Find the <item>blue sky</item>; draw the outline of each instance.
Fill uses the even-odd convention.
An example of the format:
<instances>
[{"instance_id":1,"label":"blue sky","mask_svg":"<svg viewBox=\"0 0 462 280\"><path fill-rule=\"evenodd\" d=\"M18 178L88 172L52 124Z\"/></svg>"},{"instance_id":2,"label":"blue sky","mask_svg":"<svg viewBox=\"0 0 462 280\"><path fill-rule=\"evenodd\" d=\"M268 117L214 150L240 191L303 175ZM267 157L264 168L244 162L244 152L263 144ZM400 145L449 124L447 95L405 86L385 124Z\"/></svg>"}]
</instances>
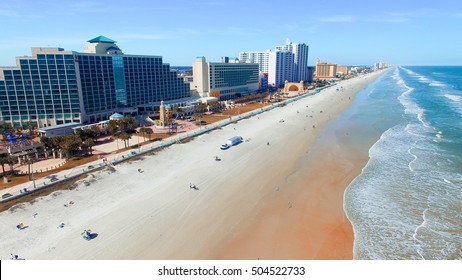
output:
<instances>
[{"instance_id":1,"label":"blue sky","mask_svg":"<svg viewBox=\"0 0 462 280\"><path fill-rule=\"evenodd\" d=\"M61 47L67 50L82 51L86 41L100 35L116 40L119 47L127 54L161 55L166 63L173 65L191 65L196 56L205 56L208 61L218 61L220 56L238 56L239 51L260 51L284 44L287 37L294 42L303 42L310 46L309 64L313 66L317 57L323 61L349 65L368 65L378 61L402 65L462 65L462 0L416 1L374 1L338 0L322 1L296 0L292 1L212 0L165 0L97 1L63 0L59 1L43 0L0 0L0 66L15 66L15 56L30 55L30 47Z\"/></svg>"}]
</instances>

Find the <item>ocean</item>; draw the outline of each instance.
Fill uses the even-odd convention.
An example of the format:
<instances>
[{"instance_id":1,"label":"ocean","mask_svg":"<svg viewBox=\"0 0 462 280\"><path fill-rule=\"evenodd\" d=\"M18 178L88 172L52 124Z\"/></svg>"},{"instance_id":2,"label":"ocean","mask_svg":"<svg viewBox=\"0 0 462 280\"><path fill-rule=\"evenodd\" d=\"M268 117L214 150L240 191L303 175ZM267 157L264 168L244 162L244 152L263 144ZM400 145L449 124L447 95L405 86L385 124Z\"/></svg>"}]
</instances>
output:
<instances>
[{"instance_id":1,"label":"ocean","mask_svg":"<svg viewBox=\"0 0 462 280\"><path fill-rule=\"evenodd\" d=\"M358 94L353 105L341 118L349 120L366 127L356 134L352 135L358 146L371 147L368 152L369 159L361 174L352 181L345 192L344 209L355 231L354 252L354 259L462 259L462 67L433 67L402 66L392 69Z\"/></svg>"}]
</instances>

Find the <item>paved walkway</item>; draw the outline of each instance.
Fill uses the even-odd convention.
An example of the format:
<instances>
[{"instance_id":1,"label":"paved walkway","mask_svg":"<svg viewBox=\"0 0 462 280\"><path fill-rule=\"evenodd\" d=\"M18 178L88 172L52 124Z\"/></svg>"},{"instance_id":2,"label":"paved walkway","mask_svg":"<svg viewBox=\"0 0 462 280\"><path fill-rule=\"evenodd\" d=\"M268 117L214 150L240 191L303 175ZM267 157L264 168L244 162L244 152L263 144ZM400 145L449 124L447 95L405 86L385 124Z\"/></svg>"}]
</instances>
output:
<instances>
[{"instance_id":1,"label":"paved walkway","mask_svg":"<svg viewBox=\"0 0 462 280\"><path fill-rule=\"evenodd\" d=\"M66 161L65 159L58 158L52 159L41 160L33 163L32 166L33 171L38 173L43 172L50 170L55 169L63 165ZM20 172L27 173L29 169L28 165L15 165L13 170L16 170Z\"/></svg>"}]
</instances>

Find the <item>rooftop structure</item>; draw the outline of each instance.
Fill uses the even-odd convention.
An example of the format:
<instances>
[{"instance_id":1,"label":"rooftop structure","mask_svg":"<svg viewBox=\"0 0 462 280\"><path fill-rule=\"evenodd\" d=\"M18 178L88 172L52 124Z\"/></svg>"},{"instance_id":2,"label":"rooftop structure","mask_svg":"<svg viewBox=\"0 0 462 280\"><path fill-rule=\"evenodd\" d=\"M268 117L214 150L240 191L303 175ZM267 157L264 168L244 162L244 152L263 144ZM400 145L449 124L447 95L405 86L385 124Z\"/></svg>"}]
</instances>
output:
<instances>
[{"instance_id":1,"label":"rooftop structure","mask_svg":"<svg viewBox=\"0 0 462 280\"><path fill-rule=\"evenodd\" d=\"M113 40L108 38L108 37L103 36L99 36L97 37L89 40L86 42L93 43L115 43L117 42Z\"/></svg>"}]
</instances>

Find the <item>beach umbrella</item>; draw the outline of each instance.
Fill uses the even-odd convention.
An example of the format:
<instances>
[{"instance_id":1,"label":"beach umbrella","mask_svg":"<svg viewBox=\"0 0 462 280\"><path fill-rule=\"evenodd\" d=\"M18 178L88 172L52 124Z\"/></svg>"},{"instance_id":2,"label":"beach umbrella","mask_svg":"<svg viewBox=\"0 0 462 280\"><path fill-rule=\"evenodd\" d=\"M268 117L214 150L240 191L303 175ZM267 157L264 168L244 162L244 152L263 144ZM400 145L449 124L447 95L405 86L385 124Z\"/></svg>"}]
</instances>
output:
<instances>
[{"instance_id":1,"label":"beach umbrella","mask_svg":"<svg viewBox=\"0 0 462 280\"><path fill-rule=\"evenodd\" d=\"M23 143L25 143L25 141L26 140L22 139L18 142Z\"/></svg>"},{"instance_id":2,"label":"beach umbrella","mask_svg":"<svg viewBox=\"0 0 462 280\"><path fill-rule=\"evenodd\" d=\"M8 139L15 139L15 136L14 135L10 135L9 134Z\"/></svg>"},{"instance_id":3,"label":"beach umbrella","mask_svg":"<svg viewBox=\"0 0 462 280\"><path fill-rule=\"evenodd\" d=\"M23 134L22 137L26 138L30 135L27 134Z\"/></svg>"},{"instance_id":4,"label":"beach umbrella","mask_svg":"<svg viewBox=\"0 0 462 280\"><path fill-rule=\"evenodd\" d=\"M10 144L14 144L16 142L13 140L11 140L7 143Z\"/></svg>"}]
</instances>

